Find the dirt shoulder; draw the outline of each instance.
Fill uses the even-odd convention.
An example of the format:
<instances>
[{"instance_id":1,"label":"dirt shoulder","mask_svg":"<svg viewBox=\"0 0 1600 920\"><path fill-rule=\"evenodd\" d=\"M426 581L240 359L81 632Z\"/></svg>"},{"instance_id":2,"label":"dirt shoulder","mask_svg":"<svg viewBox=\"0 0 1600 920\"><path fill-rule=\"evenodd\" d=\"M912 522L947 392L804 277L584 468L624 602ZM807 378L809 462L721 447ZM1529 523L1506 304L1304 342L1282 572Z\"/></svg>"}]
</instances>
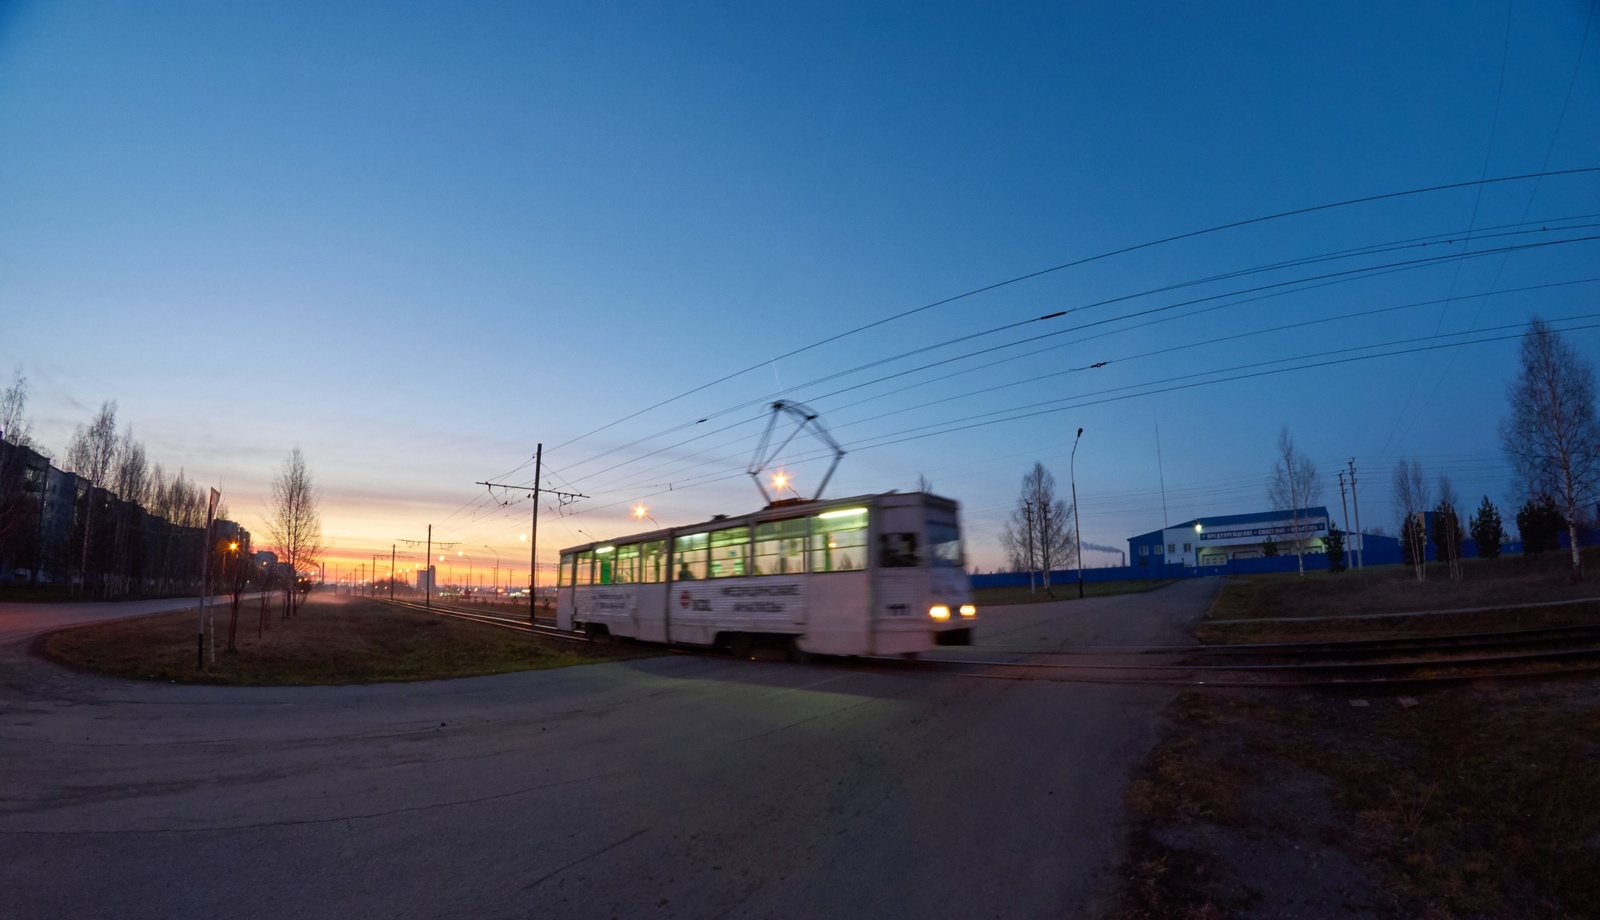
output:
<instances>
[{"instance_id":1,"label":"dirt shoulder","mask_svg":"<svg viewBox=\"0 0 1600 920\"><path fill-rule=\"evenodd\" d=\"M70 667L116 677L167 682L248 685L337 684L441 679L591 663L645 653L637 648L606 649L580 644L561 643L508 630L395 607L370 599L314 595L295 617L284 621L275 608L269 611L263 630L258 605L248 603L241 609L234 653L226 650L231 614L225 607L216 611L217 643L216 662L202 671L196 668L197 620L193 610L65 629L40 636L33 644L33 653Z\"/></svg>"}]
</instances>

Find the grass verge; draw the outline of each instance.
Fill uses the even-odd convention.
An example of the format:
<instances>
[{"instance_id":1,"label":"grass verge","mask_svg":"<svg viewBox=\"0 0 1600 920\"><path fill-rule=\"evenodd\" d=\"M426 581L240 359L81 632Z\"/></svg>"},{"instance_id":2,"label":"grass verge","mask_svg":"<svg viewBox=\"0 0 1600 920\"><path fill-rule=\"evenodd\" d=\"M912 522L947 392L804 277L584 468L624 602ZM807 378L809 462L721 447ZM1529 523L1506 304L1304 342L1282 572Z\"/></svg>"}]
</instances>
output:
<instances>
[{"instance_id":1,"label":"grass verge","mask_svg":"<svg viewBox=\"0 0 1600 920\"><path fill-rule=\"evenodd\" d=\"M1426 580L1418 582L1410 566L1392 565L1338 573L1312 571L1302 577L1292 573L1234 577L1209 611L1208 620L1226 619L1335 616L1513 605L1600 596L1600 582L1572 582L1565 554L1546 554L1538 556L1464 560L1462 581L1451 581L1444 567L1430 563ZM1600 547L1584 550L1585 571L1596 571L1600 563Z\"/></svg>"},{"instance_id":2,"label":"grass verge","mask_svg":"<svg viewBox=\"0 0 1600 920\"><path fill-rule=\"evenodd\" d=\"M638 647L606 648L557 642L504 629L394 607L368 599L314 595L293 619L284 621L271 612L267 630L257 639L258 607L247 603L241 610L237 653L224 651L230 613L223 607L215 615L218 637L216 663L202 672L196 668L197 622L193 611L70 628L42 636L34 644L36 654L75 668L123 678L228 685L297 685L429 680L578 665L651 653Z\"/></svg>"},{"instance_id":3,"label":"grass verge","mask_svg":"<svg viewBox=\"0 0 1600 920\"><path fill-rule=\"evenodd\" d=\"M1026 587L975 588L972 592L975 604L980 607L991 606L1049 602L1078 599L1076 582L1052 585L1052 596L1040 588L1032 592ZM1085 583L1085 597L1089 598L1146 592L1173 583L1173 580L1150 580Z\"/></svg>"}]
</instances>

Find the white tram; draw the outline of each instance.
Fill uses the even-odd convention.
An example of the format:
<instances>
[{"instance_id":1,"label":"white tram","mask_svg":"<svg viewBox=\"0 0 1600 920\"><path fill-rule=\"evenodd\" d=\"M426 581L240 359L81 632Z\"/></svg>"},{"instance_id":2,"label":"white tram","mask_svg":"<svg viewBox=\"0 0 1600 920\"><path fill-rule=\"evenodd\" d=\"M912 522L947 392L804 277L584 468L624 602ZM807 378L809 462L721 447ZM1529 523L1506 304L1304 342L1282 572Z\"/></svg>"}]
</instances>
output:
<instances>
[{"instance_id":1,"label":"white tram","mask_svg":"<svg viewBox=\"0 0 1600 920\"><path fill-rule=\"evenodd\" d=\"M922 493L892 493L831 500L779 503L744 517L718 516L707 522L573 547L562 551L556 613L560 627L596 636L722 647L742 656L754 646L781 648L799 655L910 655L942 645L970 645L976 614L964 565L956 501Z\"/></svg>"}]
</instances>

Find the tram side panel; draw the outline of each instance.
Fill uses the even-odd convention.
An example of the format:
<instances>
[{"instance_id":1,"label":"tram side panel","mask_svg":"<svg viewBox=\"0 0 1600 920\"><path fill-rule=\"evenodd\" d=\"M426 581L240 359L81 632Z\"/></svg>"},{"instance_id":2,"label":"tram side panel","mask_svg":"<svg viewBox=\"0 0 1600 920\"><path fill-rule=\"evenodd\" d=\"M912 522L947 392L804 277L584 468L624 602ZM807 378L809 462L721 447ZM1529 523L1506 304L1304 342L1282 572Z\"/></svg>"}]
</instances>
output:
<instances>
[{"instance_id":1,"label":"tram side panel","mask_svg":"<svg viewBox=\"0 0 1600 920\"><path fill-rule=\"evenodd\" d=\"M667 601L667 616L671 618L671 641L713 646L721 635L732 633L760 633L798 636L806 630L808 600L814 586L805 575L676 581L672 583Z\"/></svg>"},{"instance_id":2,"label":"tram side panel","mask_svg":"<svg viewBox=\"0 0 1600 920\"><path fill-rule=\"evenodd\" d=\"M870 573L865 570L815 574L809 577L804 632L796 639L800 650L816 654L837 655L862 655L874 653L869 609Z\"/></svg>"}]
</instances>

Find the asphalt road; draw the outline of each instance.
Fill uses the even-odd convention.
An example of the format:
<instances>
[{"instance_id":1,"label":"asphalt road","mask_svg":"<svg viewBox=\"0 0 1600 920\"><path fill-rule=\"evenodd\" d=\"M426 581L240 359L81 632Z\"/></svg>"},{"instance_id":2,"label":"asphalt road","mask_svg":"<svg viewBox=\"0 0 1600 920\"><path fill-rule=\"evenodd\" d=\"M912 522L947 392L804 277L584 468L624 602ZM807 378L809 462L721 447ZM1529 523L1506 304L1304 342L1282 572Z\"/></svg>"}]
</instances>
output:
<instances>
[{"instance_id":1,"label":"asphalt road","mask_svg":"<svg viewBox=\"0 0 1600 920\"><path fill-rule=\"evenodd\" d=\"M677 655L605 665L431 683L284 689L155 685L79 675L28 657L22 636L38 628L0 612L0 792L0 917L547 918L1089 917L1101 913L1113 888L1126 778L1155 741L1155 718L1173 691L1161 687L1006 681L895 668L886 673L834 663L807 665ZM1143 595L984 611L979 642L1008 650L1180 641L1217 586L1194 580Z\"/></svg>"}]
</instances>

